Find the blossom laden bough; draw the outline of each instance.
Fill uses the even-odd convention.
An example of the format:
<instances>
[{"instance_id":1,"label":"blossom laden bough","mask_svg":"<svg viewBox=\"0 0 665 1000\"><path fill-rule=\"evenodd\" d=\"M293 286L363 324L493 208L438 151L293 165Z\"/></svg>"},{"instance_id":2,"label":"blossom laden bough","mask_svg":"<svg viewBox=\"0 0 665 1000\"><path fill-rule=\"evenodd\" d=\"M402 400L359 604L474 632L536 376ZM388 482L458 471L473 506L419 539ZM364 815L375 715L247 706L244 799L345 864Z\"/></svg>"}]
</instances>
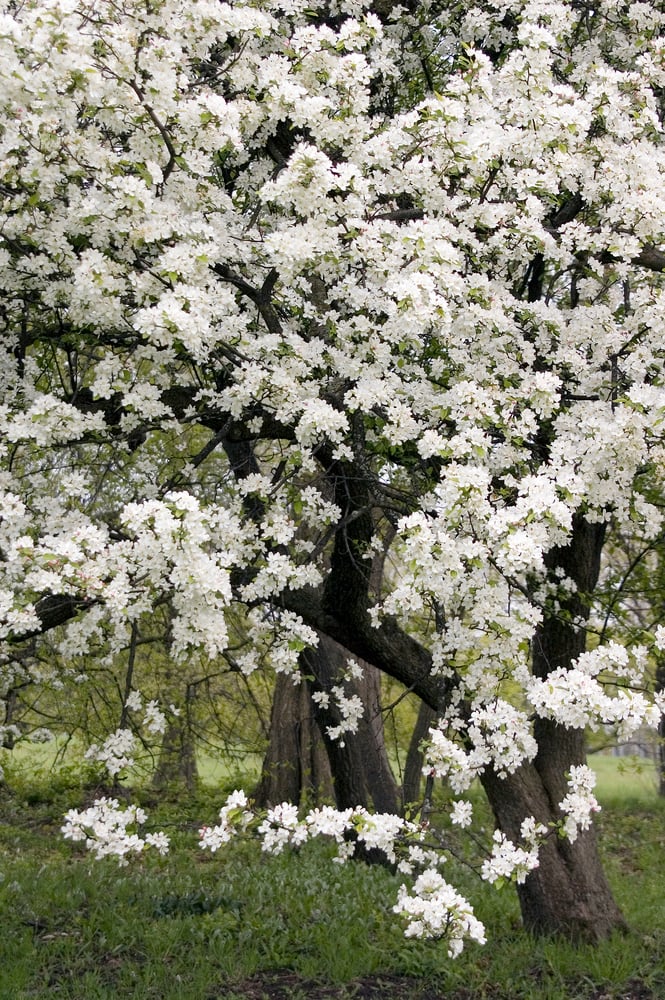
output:
<instances>
[{"instance_id":1,"label":"blossom laden bough","mask_svg":"<svg viewBox=\"0 0 665 1000\"><path fill-rule=\"evenodd\" d=\"M159 854L165 855L169 848L169 838L164 832L148 833L143 837L138 832L145 823L148 816L140 807L132 806L121 808L117 799L100 798L94 801L93 805L82 811L72 809L66 814L62 832L64 837L75 842L83 842L96 858L115 857L121 866L126 866L131 855L140 854L146 846L155 848Z\"/></svg>"},{"instance_id":2,"label":"blossom laden bough","mask_svg":"<svg viewBox=\"0 0 665 1000\"><path fill-rule=\"evenodd\" d=\"M371 814L362 809L340 811L330 807L316 808L301 817L296 806L284 802L270 809L263 816L255 811L243 791L235 791L228 797L219 814L220 824L200 829L199 846L214 853L236 838L256 834L265 853L279 855L287 848L297 849L315 838L330 838L337 846L335 861L342 864L353 858L359 847L381 851L387 860L394 863L401 857L399 871L411 877L411 887L401 884L393 912L404 919L406 936L445 940L451 957L459 955L467 941L485 944L484 926L475 918L471 905L444 880L436 868L446 862L446 854L436 842L427 843L427 828L391 814ZM117 800L100 799L84 811L70 810L66 815L63 833L66 838L83 843L97 858L116 857L121 865L127 865L129 856L140 854L147 845L153 847L161 854L168 853L169 841L164 833L150 833L141 838L134 830L147 822L144 810L131 806L121 810ZM499 866L503 877L522 880L527 869L537 864L533 857L509 844L497 834L491 858L482 874L490 882L496 881Z\"/></svg>"},{"instance_id":3,"label":"blossom laden bough","mask_svg":"<svg viewBox=\"0 0 665 1000\"><path fill-rule=\"evenodd\" d=\"M474 916L472 906L448 884L437 871L428 869L417 878L411 895L403 884L400 889L399 898L393 910L406 919L407 925L405 933L407 937L431 938L446 938L449 957L457 957L462 951L467 938L481 945L486 942L485 929L481 922Z\"/></svg>"}]
</instances>

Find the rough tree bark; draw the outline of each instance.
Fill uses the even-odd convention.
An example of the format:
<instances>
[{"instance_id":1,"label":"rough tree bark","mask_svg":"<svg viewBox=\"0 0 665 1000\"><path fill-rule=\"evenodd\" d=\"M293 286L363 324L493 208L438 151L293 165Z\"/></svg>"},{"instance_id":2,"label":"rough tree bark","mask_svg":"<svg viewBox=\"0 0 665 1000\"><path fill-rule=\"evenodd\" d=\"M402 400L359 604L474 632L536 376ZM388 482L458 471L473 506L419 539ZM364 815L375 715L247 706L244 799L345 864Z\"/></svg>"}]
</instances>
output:
<instances>
[{"instance_id":1,"label":"rough tree bark","mask_svg":"<svg viewBox=\"0 0 665 1000\"><path fill-rule=\"evenodd\" d=\"M572 939L598 941L626 925L613 896L601 865L594 829L579 834L574 842L554 836L549 837L541 849L539 866L518 889L523 921L527 928L537 934L561 934ZM525 816L532 815L547 826L561 819L559 804L567 793L566 775L572 766L586 763L584 730L566 728L550 720L538 718L534 724L538 751L535 761L524 765L514 774L502 779L489 771L483 778L483 785L500 828L510 839L519 840L519 827ZM537 632L533 646L533 672L542 679L556 668L569 666L586 648L586 631L580 623L589 617L588 597L596 585L604 536L604 526L587 522L582 516L576 516L569 545L550 552L547 561L549 570L562 569L576 584L577 592L565 601L557 614L548 614Z\"/></svg>"},{"instance_id":2,"label":"rough tree bark","mask_svg":"<svg viewBox=\"0 0 665 1000\"><path fill-rule=\"evenodd\" d=\"M430 656L423 647L388 618L374 628L369 613L369 559L365 557L372 535L370 490L361 469L334 462L327 469L342 515L329 572L321 594L309 591L288 595L289 606L310 624L407 685L438 713L445 708L454 680L441 681L432 674ZM599 940L626 925L605 878L593 832L587 832L571 843L552 835L543 846L540 866L518 890L524 924L535 934L560 934L575 940ZM519 840L519 828L523 819L531 815L547 826L562 818L558 805L567 792L566 775L571 766L585 763L584 733L543 720L536 720L535 735L539 749L535 760L503 780L488 771L482 781L499 827L509 838ZM548 553L547 565L556 580L555 570L562 571L576 584L577 592L562 602L557 612L548 612L533 642L533 671L542 678L557 667L567 668L586 647L585 623L589 613L589 598L596 586L604 537L604 526L588 522L582 515L576 515L569 543Z\"/></svg>"},{"instance_id":3,"label":"rough tree bark","mask_svg":"<svg viewBox=\"0 0 665 1000\"><path fill-rule=\"evenodd\" d=\"M359 696L364 706L363 714L358 724L357 732L345 734L342 740L328 737L328 729L338 726L343 719L332 696L328 705L314 703L316 717L320 725L334 778L335 801L339 809L358 806L374 809L379 812L397 812L399 808L398 789L390 765L386 749L380 702L380 672L370 664L360 661L363 677L344 684L345 692ZM320 635L319 647L303 652L303 665L308 675L313 677L313 689L329 694L334 686L340 682L340 675L346 664L348 653L343 647L325 635Z\"/></svg>"},{"instance_id":4,"label":"rough tree bark","mask_svg":"<svg viewBox=\"0 0 665 1000\"><path fill-rule=\"evenodd\" d=\"M277 678L271 721L270 741L263 764L261 780L255 792L255 799L261 806L283 801L293 802L334 800L338 808L361 806L383 812L396 812L398 808L398 790L388 760L380 711L380 673L369 664L362 663L363 678L344 685L347 695L355 694L361 698L365 709L356 733L347 733L343 740L330 739L326 731L339 725L342 719L333 697L327 708L311 699L315 690L329 694L340 679L349 654L333 640L322 634L318 647L304 651L301 657L302 681L294 686L292 679L282 676Z\"/></svg>"},{"instance_id":5,"label":"rough tree bark","mask_svg":"<svg viewBox=\"0 0 665 1000\"><path fill-rule=\"evenodd\" d=\"M328 757L321 733L312 712L311 692L305 678L294 684L291 677L281 674L276 679L271 716L269 744L263 762L261 778L253 796L258 807L267 807L286 801L298 804L333 798L333 781Z\"/></svg>"}]
</instances>

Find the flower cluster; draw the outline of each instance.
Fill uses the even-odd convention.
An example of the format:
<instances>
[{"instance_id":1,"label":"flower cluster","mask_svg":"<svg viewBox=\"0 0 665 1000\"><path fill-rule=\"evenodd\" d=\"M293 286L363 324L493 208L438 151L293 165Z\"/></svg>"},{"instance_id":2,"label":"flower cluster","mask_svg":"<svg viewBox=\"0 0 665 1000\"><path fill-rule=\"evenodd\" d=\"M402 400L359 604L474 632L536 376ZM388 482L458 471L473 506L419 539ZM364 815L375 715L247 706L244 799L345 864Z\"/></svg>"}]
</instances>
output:
<instances>
[{"instance_id":1,"label":"flower cluster","mask_svg":"<svg viewBox=\"0 0 665 1000\"><path fill-rule=\"evenodd\" d=\"M517 846L506 837L500 830L495 830L493 837L493 842L491 856L483 862L481 872L483 879L491 883L502 882L507 880L522 883L530 871L538 866L538 849L539 845L536 837L527 849ZM545 831L534 826L533 829L538 831L539 836Z\"/></svg>"},{"instance_id":2,"label":"flower cluster","mask_svg":"<svg viewBox=\"0 0 665 1000\"><path fill-rule=\"evenodd\" d=\"M146 821L147 817L144 811L137 806L120 807L116 799L101 798L96 800L89 808L81 811L73 809L66 814L62 832L65 838L78 842L83 842L87 849L91 850L96 858L116 857L121 865L127 865L129 855L141 853L146 846L153 847L162 855L167 854L169 847L169 838L163 832L149 833L142 837L137 831Z\"/></svg>"},{"instance_id":3,"label":"flower cluster","mask_svg":"<svg viewBox=\"0 0 665 1000\"><path fill-rule=\"evenodd\" d=\"M326 727L327 734L331 739L339 741L340 745L344 746L344 733L357 733L359 721L363 716L365 707L359 695L347 692L342 684L332 685L330 692L322 691L314 692L312 696L313 700L327 709L332 701L336 711L340 717L340 721L337 725Z\"/></svg>"},{"instance_id":4,"label":"flower cluster","mask_svg":"<svg viewBox=\"0 0 665 1000\"><path fill-rule=\"evenodd\" d=\"M579 830L587 830L591 823L593 814L599 811L600 807L593 793L596 782L595 774L587 765L571 766L568 782L569 791L559 805L560 810L565 814L562 829L563 834L572 842L576 841Z\"/></svg>"},{"instance_id":5,"label":"flower cluster","mask_svg":"<svg viewBox=\"0 0 665 1000\"><path fill-rule=\"evenodd\" d=\"M601 725L616 725L619 737L627 739L643 726L657 728L661 717L661 710L656 700L646 696L643 690L634 690L627 685L633 684L643 687L645 670L648 664L645 650L640 645L629 650L615 642L610 642L581 655L571 667L554 669L544 678L530 677L526 685L529 700L540 716L553 718L568 728L597 728Z\"/></svg>"},{"instance_id":6,"label":"flower cluster","mask_svg":"<svg viewBox=\"0 0 665 1000\"><path fill-rule=\"evenodd\" d=\"M406 937L446 938L449 957L456 957L461 953L466 939L482 944L486 941L484 926L475 916L469 903L447 883L437 871L428 869L415 880L411 893L404 885L400 886L398 901L392 910L406 920Z\"/></svg>"},{"instance_id":7,"label":"flower cluster","mask_svg":"<svg viewBox=\"0 0 665 1000\"><path fill-rule=\"evenodd\" d=\"M249 804L245 793L241 791L235 791L229 796L219 812L220 823L212 827L202 827L200 831L200 844L202 848L207 849L214 853L224 844L230 841L237 832L245 830L254 818L253 813L248 809Z\"/></svg>"},{"instance_id":8,"label":"flower cluster","mask_svg":"<svg viewBox=\"0 0 665 1000\"><path fill-rule=\"evenodd\" d=\"M116 777L120 772L134 763L133 753L136 747L136 738L130 729L118 729L108 737L101 746L97 744L92 744L85 753L85 758L102 763L111 777Z\"/></svg>"}]
</instances>

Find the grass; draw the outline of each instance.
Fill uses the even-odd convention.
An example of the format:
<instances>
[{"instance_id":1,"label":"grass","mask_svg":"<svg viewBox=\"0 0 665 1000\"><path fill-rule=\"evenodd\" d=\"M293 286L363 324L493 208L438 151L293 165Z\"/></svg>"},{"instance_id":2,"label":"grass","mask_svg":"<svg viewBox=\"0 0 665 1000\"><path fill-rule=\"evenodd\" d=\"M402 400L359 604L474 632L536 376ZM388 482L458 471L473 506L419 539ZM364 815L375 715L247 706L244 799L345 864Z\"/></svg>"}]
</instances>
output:
<instances>
[{"instance_id":1,"label":"grass","mask_svg":"<svg viewBox=\"0 0 665 1000\"><path fill-rule=\"evenodd\" d=\"M49 782L52 775L62 776L65 783L76 784L79 778L86 778L86 771L81 769L81 759L85 749L80 742L72 741L66 745L62 739L58 738L42 744L32 744L26 741L19 742L11 753L0 748L0 766L9 768L11 774L20 784L36 786ZM222 755L201 751L197 755L197 766L200 784L211 788L244 786L251 787L258 782L261 774L262 755L244 752L242 747ZM149 783L149 768L138 767L127 774L133 786ZM92 774L92 766L87 773Z\"/></svg>"},{"instance_id":2,"label":"grass","mask_svg":"<svg viewBox=\"0 0 665 1000\"><path fill-rule=\"evenodd\" d=\"M633 802L652 803L657 795L657 774L654 761L637 757L619 758L607 755L594 754L589 759L589 764L594 769L597 778L596 795L602 803L615 803L620 804L629 800Z\"/></svg>"},{"instance_id":3,"label":"grass","mask_svg":"<svg viewBox=\"0 0 665 1000\"><path fill-rule=\"evenodd\" d=\"M595 1000L636 996L656 998L665 994L665 805L644 790L603 764L604 809L600 817L600 838L613 888L632 928L630 936L594 948L557 941L535 941L521 930L515 894L464 881L488 930L488 946L469 948L457 962L449 960L444 946L405 939L389 908L400 879L381 867L334 865L324 845L308 844L298 856L264 857L253 844L240 844L212 856L196 850L195 827L214 818L216 804L208 793L187 803L159 805L154 818L157 825L173 824L174 850L167 859L146 856L125 870L112 861L95 862L58 836L63 811L81 798L82 790L55 781L0 800L0 1000L118 1000L234 1000L272 996L308 999L317 996L436 997L497 1000ZM270 991L264 982L276 969L287 980L286 992ZM388 977L380 993L362 993L363 983L380 984L380 977Z\"/></svg>"}]
</instances>

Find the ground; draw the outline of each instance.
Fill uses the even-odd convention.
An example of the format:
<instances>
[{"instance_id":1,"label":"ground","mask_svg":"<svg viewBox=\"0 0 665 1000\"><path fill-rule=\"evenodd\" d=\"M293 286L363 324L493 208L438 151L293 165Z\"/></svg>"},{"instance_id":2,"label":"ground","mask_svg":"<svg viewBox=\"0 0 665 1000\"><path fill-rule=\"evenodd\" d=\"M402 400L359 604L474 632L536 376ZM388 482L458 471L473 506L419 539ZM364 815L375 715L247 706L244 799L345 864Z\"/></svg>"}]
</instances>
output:
<instances>
[{"instance_id":1,"label":"ground","mask_svg":"<svg viewBox=\"0 0 665 1000\"><path fill-rule=\"evenodd\" d=\"M491 994L483 991L482 996L472 991L465 990L443 993L436 988L412 977L381 975L360 978L344 986L322 985L314 981L303 979L292 973L284 971L254 976L235 987L231 993L210 995L206 1000L513 1000L503 989ZM657 994L637 979L626 984L618 990L590 987L572 987L569 1000L663 1000ZM538 1000L539 994L535 985L533 1000Z\"/></svg>"}]
</instances>

